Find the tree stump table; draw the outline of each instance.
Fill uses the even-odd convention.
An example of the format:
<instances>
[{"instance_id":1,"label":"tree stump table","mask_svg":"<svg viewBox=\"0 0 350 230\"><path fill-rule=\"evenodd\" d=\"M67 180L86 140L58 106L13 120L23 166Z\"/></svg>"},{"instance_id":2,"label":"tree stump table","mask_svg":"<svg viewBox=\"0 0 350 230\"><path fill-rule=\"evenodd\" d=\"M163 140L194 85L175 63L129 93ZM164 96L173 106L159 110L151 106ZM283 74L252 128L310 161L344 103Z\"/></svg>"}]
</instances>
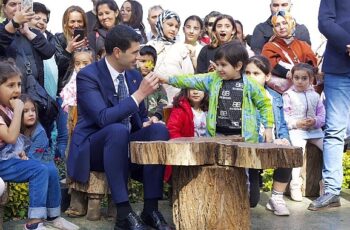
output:
<instances>
[{"instance_id":1,"label":"tree stump table","mask_svg":"<svg viewBox=\"0 0 350 230\"><path fill-rule=\"evenodd\" d=\"M247 178L245 168L252 168L301 167L303 159L301 148L271 144L258 144L244 143L242 137L232 136L230 137L200 138L181 138L168 141L140 142L131 142L131 162L139 164L154 164L173 165L173 219L177 229L214 229L218 230L239 229L250 229L250 211L249 200L246 182Z\"/></svg>"}]
</instances>

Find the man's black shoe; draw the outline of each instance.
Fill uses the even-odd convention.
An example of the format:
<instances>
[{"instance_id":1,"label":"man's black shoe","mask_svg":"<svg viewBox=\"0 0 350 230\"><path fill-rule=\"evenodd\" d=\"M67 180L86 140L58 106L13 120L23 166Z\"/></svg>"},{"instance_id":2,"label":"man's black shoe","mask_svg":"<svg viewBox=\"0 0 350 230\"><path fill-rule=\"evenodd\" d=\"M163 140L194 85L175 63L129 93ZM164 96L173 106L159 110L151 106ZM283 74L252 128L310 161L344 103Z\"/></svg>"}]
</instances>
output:
<instances>
[{"instance_id":1,"label":"man's black shoe","mask_svg":"<svg viewBox=\"0 0 350 230\"><path fill-rule=\"evenodd\" d=\"M340 198L339 195L337 195L329 193L325 193L325 194L319 197L315 200L309 205L308 209L312 211L316 211L332 207L337 207L341 206L340 202Z\"/></svg>"},{"instance_id":2,"label":"man's black shoe","mask_svg":"<svg viewBox=\"0 0 350 230\"><path fill-rule=\"evenodd\" d=\"M143 211L140 218L148 225L158 230L170 230L174 229L169 226L171 225L168 225L163 216L159 211L154 211L150 214L145 214Z\"/></svg>"},{"instance_id":3,"label":"man's black shoe","mask_svg":"<svg viewBox=\"0 0 350 230\"><path fill-rule=\"evenodd\" d=\"M148 227L134 211L130 212L126 218L122 220L117 220L115 224L114 230L146 230L150 229Z\"/></svg>"}]
</instances>

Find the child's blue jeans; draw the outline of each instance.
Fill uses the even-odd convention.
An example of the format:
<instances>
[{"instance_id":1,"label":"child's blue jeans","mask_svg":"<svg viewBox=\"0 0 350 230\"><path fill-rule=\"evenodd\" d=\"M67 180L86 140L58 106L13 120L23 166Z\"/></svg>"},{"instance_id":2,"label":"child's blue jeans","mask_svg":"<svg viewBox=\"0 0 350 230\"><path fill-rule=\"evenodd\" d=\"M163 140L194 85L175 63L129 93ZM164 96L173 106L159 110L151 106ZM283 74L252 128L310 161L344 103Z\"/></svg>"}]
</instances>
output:
<instances>
[{"instance_id":1,"label":"child's blue jeans","mask_svg":"<svg viewBox=\"0 0 350 230\"><path fill-rule=\"evenodd\" d=\"M11 159L0 161L0 176L4 181L20 183L23 182L29 182L29 201L28 218L41 218L45 219L48 217L55 217L60 215L60 205L61 195L58 172L53 162L44 163L34 160L30 160Z\"/></svg>"}]
</instances>

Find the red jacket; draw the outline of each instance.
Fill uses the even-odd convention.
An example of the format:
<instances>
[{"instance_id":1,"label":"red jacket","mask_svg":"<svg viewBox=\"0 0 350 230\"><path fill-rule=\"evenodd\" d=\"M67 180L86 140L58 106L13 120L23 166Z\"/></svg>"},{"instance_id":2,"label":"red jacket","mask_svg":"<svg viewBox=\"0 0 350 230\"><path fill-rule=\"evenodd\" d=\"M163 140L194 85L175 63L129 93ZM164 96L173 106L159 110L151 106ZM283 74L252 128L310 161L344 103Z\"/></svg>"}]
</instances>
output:
<instances>
[{"instance_id":1,"label":"red jacket","mask_svg":"<svg viewBox=\"0 0 350 230\"><path fill-rule=\"evenodd\" d=\"M167 122L167 127L169 131L170 137L171 139L181 137L194 137L194 122L193 120L194 116L192 111L191 106L187 98L183 97L181 98L180 99L179 106L172 109L169 118Z\"/></svg>"}]
</instances>

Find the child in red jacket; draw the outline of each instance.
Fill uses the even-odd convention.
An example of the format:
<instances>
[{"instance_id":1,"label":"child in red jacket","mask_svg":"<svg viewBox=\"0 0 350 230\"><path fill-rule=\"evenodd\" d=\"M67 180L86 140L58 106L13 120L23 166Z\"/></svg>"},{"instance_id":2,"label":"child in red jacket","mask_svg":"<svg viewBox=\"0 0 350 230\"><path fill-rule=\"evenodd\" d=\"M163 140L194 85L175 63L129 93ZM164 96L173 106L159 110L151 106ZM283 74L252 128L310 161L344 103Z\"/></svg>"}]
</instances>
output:
<instances>
[{"instance_id":1,"label":"child in red jacket","mask_svg":"<svg viewBox=\"0 0 350 230\"><path fill-rule=\"evenodd\" d=\"M171 139L181 137L197 137L206 136L206 116L208 108L208 95L201 91L193 89L182 89L178 95L174 98L173 105L174 106L171 112L168 120L167 125Z\"/></svg>"},{"instance_id":2,"label":"child in red jacket","mask_svg":"<svg viewBox=\"0 0 350 230\"><path fill-rule=\"evenodd\" d=\"M173 106L169 118L167 122L167 126L170 135L170 139L182 137L196 137L207 136L206 129L206 118L208 107L208 95L202 91L197 90L193 89L182 89L176 97L174 97ZM166 166L164 177L164 181L168 182L171 176L171 166Z\"/></svg>"}]
</instances>

